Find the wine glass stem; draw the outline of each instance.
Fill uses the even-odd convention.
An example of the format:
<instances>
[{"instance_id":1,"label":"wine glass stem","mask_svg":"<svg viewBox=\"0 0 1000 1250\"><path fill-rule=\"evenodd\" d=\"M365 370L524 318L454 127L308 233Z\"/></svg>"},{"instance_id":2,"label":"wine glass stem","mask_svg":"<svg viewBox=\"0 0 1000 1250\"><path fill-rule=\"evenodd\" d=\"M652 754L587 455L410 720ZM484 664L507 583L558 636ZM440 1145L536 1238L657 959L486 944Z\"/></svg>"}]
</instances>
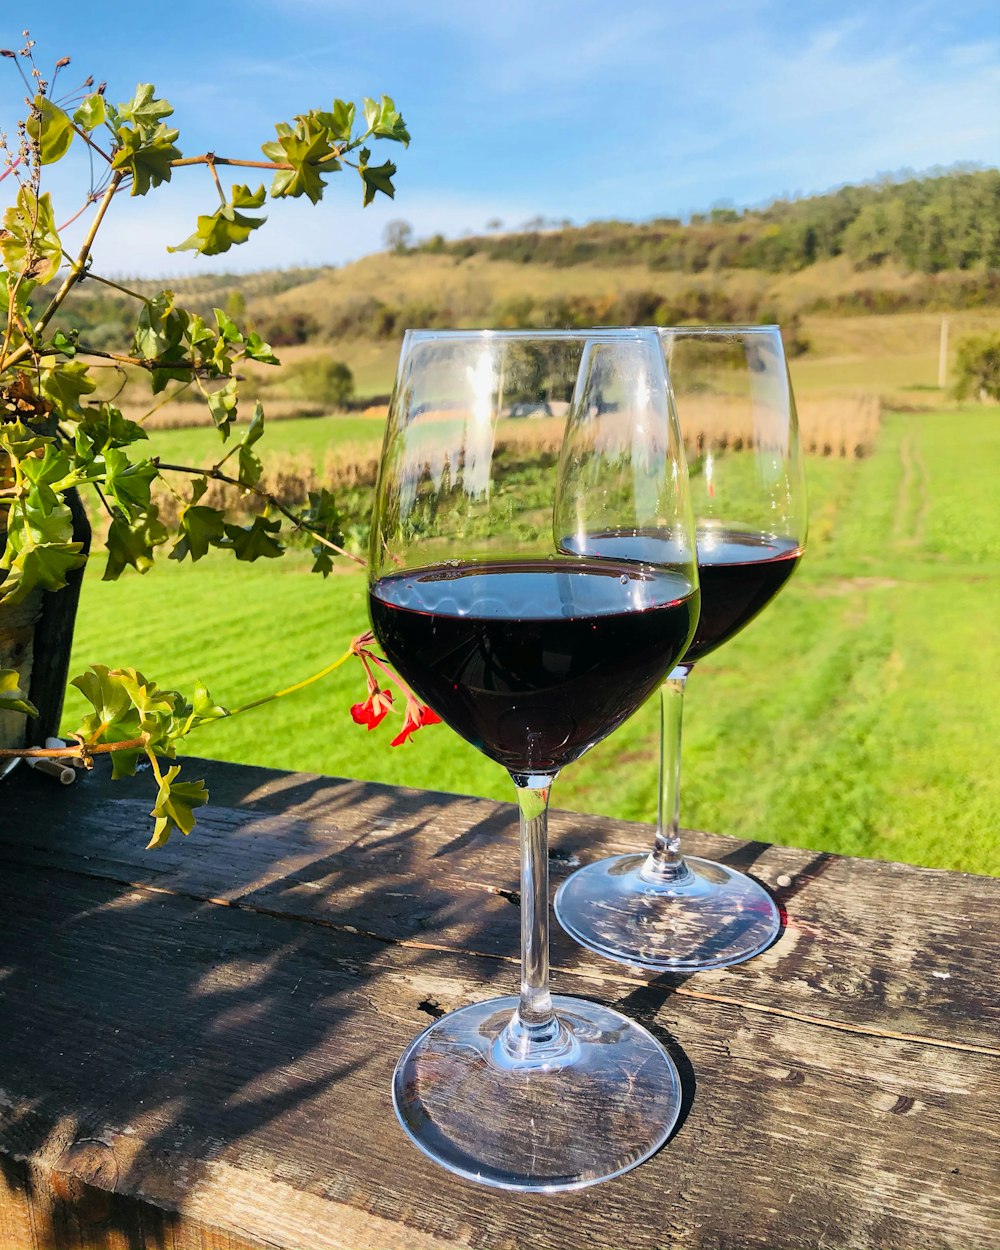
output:
<instances>
[{"instance_id":1,"label":"wine glass stem","mask_svg":"<svg viewBox=\"0 0 1000 1250\"><path fill-rule=\"evenodd\" d=\"M665 882L679 882L691 874L680 851L680 793L683 699L689 667L679 664L660 686L661 714L658 823L654 848L641 868L641 876L648 881Z\"/></svg>"},{"instance_id":2,"label":"wine glass stem","mask_svg":"<svg viewBox=\"0 0 1000 1250\"><path fill-rule=\"evenodd\" d=\"M517 774L515 778L519 811L521 868L520 914L521 924L521 980L518 1006L501 1039L506 1060L515 1064L544 1065L563 1056L567 1047L567 1036L554 1013L549 987L549 916L547 814L552 777L538 774Z\"/></svg>"}]
</instances>

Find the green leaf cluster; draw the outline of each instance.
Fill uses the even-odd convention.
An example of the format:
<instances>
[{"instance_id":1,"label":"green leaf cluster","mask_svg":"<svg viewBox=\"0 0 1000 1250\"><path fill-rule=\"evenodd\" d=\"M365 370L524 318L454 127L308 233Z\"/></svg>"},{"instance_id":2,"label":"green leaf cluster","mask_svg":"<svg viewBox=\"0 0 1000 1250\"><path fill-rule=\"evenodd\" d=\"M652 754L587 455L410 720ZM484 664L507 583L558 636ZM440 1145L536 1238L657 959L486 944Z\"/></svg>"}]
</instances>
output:
<instances>
[{"instance_id":1,"label":"green leaf cluster","mask_svg":"<svg viewBox=\"0 0 1000 1250\"><path fill-rule=\"evenodd\" d=\"M39 196L30 186L20 186L14 206L7 207L2 218L3 232L0 236L0 254L5 268L12 278L28 278L43 285L51 280L59 270L62 260L61 242L55 224L51 198L48 191Z\"/></svg>"},{"instance_id":2,"label":"green leaf cluster","mask_svg":"<svg viewBox=\"0 0 1000 1250\"><path fill-rule=\"evenodd\" d=\"M183 157L174 142L179 136L178 130L167 126L163 119L173 114L173 107L166 101L155 97L155 88L150 84L139 84L133 97L117 107L106 105L107 122L115 139L110 166L131 178L130 195L135 196L146 195L150 189L170 180L174 162Z\"/></svg>"},{"instance_id":3,"label":"green leaf cluster","mask_svg":"<svg viewBox=\"0 0 1000 1250\"><path fill-rule=\"evenodd\" d=\"M336 99L330 111L313 110L295 117L294 124L280 123L276 126L277 138L263 145L261 150L268 159L283 167L276 172L270 190L272 198L307 196L314 204L321 200L326 184L324 175L340 170L348 153L360 148L357 167L364 184L364 205L370 204L379 190L391 198L395 196L392 180L397 168L390 160L378 166L370 165L371 150L363 145L369 138L390 140L409 146L410 136L402 117L391 98L383 95L380 102L364 98L365 128L358 136L354 135L355 105Z\"/></svg>"},{"instance_id":4,"label":"green leaf cluster","mask_svg":"<svg viewBox=\"0 0 1000 1250\"><path fill-rule=\"evenodd\" d=\"M211 548L227 549L241 562L278 558L283 552L279 511L316 536L316 570L326 575L331 570L330 543L341 544L343 523L335 499L327 490L313 494L299 518L262 489L264 410L258 402L248 423L240 421L240 364L278 364L270 345L219 308L208 317L183 307L169 289L150 297L110 282L138 302L130 351L108 351L106 341L88 343L87 331L67 323L66 295L82 281L93 278L91 248L113 199L122 189L143 197L172 179L178 165L208 167L223 202L198 218L193 232L174 248L213 258L244 242L265 225L266 187L233 182L227 197L216 174L219 166L247 163L209 154L184 159L171 105L148 83L140 83L131 98L114 106L88 81L65 108L42 90L29 103L22 130L30 150L11 186L17 193L3 211L0 240L0 610L42 591L59 590L88 559L74 530L69 491L93 491L105 515L103 578L113 581L129 569L144 575L164 547L173 560L201 560ZM176 828L187 834L207 796L202 783L179 780L176 765L161 774L155 760L174 757L176 745L192 729L229 714L201 687L190 701L130 668L112 669L97 665L73 681L94 709L79 730L87 744L138 743L111 753L115 776L132 774L141 753L150 757L158 785L152 845L161 845ZM392 162L372 163L371 146L384 140L408 145L410 136L392 98L364 99L362 122L354 104L340 99L279 124L263 154L274 165L270 197L321 199L330 175L349 165L359 171L365 205L379 193L394 196ZM152 397L175 388L200 393L224 445L239 431L213 469L161 464L142 425L97 393L95 363L144 370ZM88 146L92 175L80 212L94 210L78 255L67 258L56 222L69 216L42 187L44 170L64 158L77 138ZM257 515L235 514L203 501L209 478L234 484L261 504ZM0 709L33 712L13 670L0 670ZM156 485L169 474L172 493L182 501L176 526L165 525ZM190 487L181 495L175 474L187 475Z\"/></svg>"},{"instance_id":5,"label":"green leaf cluster","mask_svg":"<svg viewBox=\"0 0 1000 1250\"><path fill-rule=\"evenodd\" d=\"M134 668L113 669L96 664L72 682L94 710L82 720L78 733L90 746L100 743L128 743L143 738L143 744L111 752L113 776L133 776L141 756L175 758L177 743L194 729L230 715L227 708L215 703L206 687L199 685L190 701L177 690L163 689ZM151 814L156 821L150 847L164 845L174 828L188 834L194 826L193 811L209 798L203 782L177 782L180 766L173 766L160 778L156 802Z\"/></svg>"},{"instance_id":6,"label":"green leaf cluster","mask_svg":"<svg viewBox=\"0 0 1000 1250\"><path fill-rule=\"evenodd\" d=\"M217 255L228 251L232 246L245 242L252 232L265 224L266 217L250 216L240 210L260 208L265 201L266 193L263 183L254 193L247 186L235 184L231 196L214 214L198 216L196 231L180 244L166 248L170 252L190 250L203 255Z\"/></svg>"}]
</instances>

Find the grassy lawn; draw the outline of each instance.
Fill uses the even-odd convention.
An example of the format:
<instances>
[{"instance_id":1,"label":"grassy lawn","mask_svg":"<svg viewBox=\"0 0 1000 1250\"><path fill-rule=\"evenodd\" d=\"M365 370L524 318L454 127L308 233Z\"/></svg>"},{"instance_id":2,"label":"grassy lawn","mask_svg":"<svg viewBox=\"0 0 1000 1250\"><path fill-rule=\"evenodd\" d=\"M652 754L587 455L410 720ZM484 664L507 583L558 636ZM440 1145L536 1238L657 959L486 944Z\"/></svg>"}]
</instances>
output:
<instances>
[{"instance_id":1,"label":"grassy lawn","mask_svg":"<svg viewBox=\"0 0 1000 1250\"><path fill-rule=\"evenodd\" d=\"M890 415L883 426L875 455L865 460L809 460L811 528L808 554L786 590L757 621L695 673L688 688L682 811L685 823L747 838L1000 875L1000 778L994 744L1000 736L1000 665L996 625L1000 609L1000 519L996 506L995 467L1000 461L1000 410L974 407L965 411ZM353 573L314 578L300 554L245 567L216 556L196 569L164 560L152 577L86 582L73 655L74 673L91 662L135 664L162 683L188 687L201 678L219 701L233 705L280 688L328 664L367 623L363 576ZM200 731L191 750L215 757L508 799L511 785L503 772L442 726L421 732L403 748L389 750L387 724L370 734L351 722L347 708L365 693L361 669L347 665L329 680L269 707ZM557 806L650 821L655 815L657 709L650 703L615 735L561 775L554 794ZM272 427L306 441L331 423L303 421ZM180 431L160 437L193 440L206 432ZM80 712L81 701L71 692L67 721Z\"/></svg>"},{"instance_id":2,"label":"grassy lawn","mask_svg":"<svg viewBox=\"0 0 1000 1250\"><path fill-rule=\"evenodd\" d=\"M264 447L266 455L292 453L308 455L319 465L327 452L348 446L354 451L370 448L372 454L377 457L381 447L384 424L381 420L358 416L339 415L311 418L295 418L267 423ZM209 425L160 430L153 435L155 451L162 461L198 465L208 465L221 459L232 443L223 444L216 430Z\"/></svg>"}]
</instances>

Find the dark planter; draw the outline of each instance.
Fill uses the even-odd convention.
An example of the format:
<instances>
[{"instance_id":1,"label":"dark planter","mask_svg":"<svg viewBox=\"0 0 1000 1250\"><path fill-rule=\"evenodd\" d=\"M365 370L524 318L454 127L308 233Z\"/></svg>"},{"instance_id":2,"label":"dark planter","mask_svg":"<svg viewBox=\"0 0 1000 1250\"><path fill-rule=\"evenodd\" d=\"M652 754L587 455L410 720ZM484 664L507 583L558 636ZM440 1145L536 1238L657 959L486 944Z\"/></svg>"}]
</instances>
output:
<instances>
[{"instance_id":1,"label":"dark planter","mask_svg":"<svg viewBox=\"0 0 1000 1250\"><path fill-rule=\"evenodd\" d=\"M0 668L15 668L21 676L20 684L41 714L35 719L18 713L0 711L0 748L42 745L46 737L56 734L59 726L68 675L73 632L84 566L68 574L68 586L56 592L37 592L13 607L0 604ZM74 540L84 543L84 551L89 551L91 533L86 514L76 492L71 490L66 497L73 515ZM0 510L0 546L6 532L6 516Z\"/></svg>"}]
</instances>

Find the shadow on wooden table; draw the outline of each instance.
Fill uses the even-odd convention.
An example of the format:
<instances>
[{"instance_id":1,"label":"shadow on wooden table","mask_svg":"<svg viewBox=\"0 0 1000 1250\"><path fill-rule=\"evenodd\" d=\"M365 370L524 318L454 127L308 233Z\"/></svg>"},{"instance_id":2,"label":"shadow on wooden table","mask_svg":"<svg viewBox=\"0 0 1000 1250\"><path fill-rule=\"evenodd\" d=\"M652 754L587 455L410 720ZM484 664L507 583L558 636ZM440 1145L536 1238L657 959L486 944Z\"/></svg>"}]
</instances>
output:
<instances>
[{"instance_id":1,"label":"shadow on wooden table","mask_svg":"<svg viewBox=\"0 0 1000 1250\"><path fill-rule=\"evenodd\" d=\"M371 1144L373 1125L353 1120L352 1097L337 1089L379 1082L387 1092L394 1059L415 1028L414 1007L432 1016L450 1008L442 984L464 999L469 989L442 975L441 934L471 950L517 952L517 911L508 901L518 873L514 855L509 879L483 891L483 906L473 913L457 899L449 869L428 870L427 827L449 807L431 796L240 769L213 783L213 803L190 842L177 839L159 855L141 851L149 800L141 781L115 784L94 776L62 793L27 774L4 796L5 896L0 935L5 1024L0 1042L3 1084L21 1095L2 1110L6 1184L29 1198L39 1245L96 1245L72 1230L95 1225L154 1246L168 1245L171 1216L156 1207L177 1208L176 1173L181 1168L185 1190L225 1188L243 1159L266 1152L279 1176L311 1136L326 1155ZM478 964L474 997L510 991L516 979L505 960ZM467 840L496 838L504 822L490 816L461 835ZM112 1191L140 1196L147 1206L140 1215ZM328 1183L334 1193L340 1183L334 1163Z\"/></svg>"}]
</instances>

